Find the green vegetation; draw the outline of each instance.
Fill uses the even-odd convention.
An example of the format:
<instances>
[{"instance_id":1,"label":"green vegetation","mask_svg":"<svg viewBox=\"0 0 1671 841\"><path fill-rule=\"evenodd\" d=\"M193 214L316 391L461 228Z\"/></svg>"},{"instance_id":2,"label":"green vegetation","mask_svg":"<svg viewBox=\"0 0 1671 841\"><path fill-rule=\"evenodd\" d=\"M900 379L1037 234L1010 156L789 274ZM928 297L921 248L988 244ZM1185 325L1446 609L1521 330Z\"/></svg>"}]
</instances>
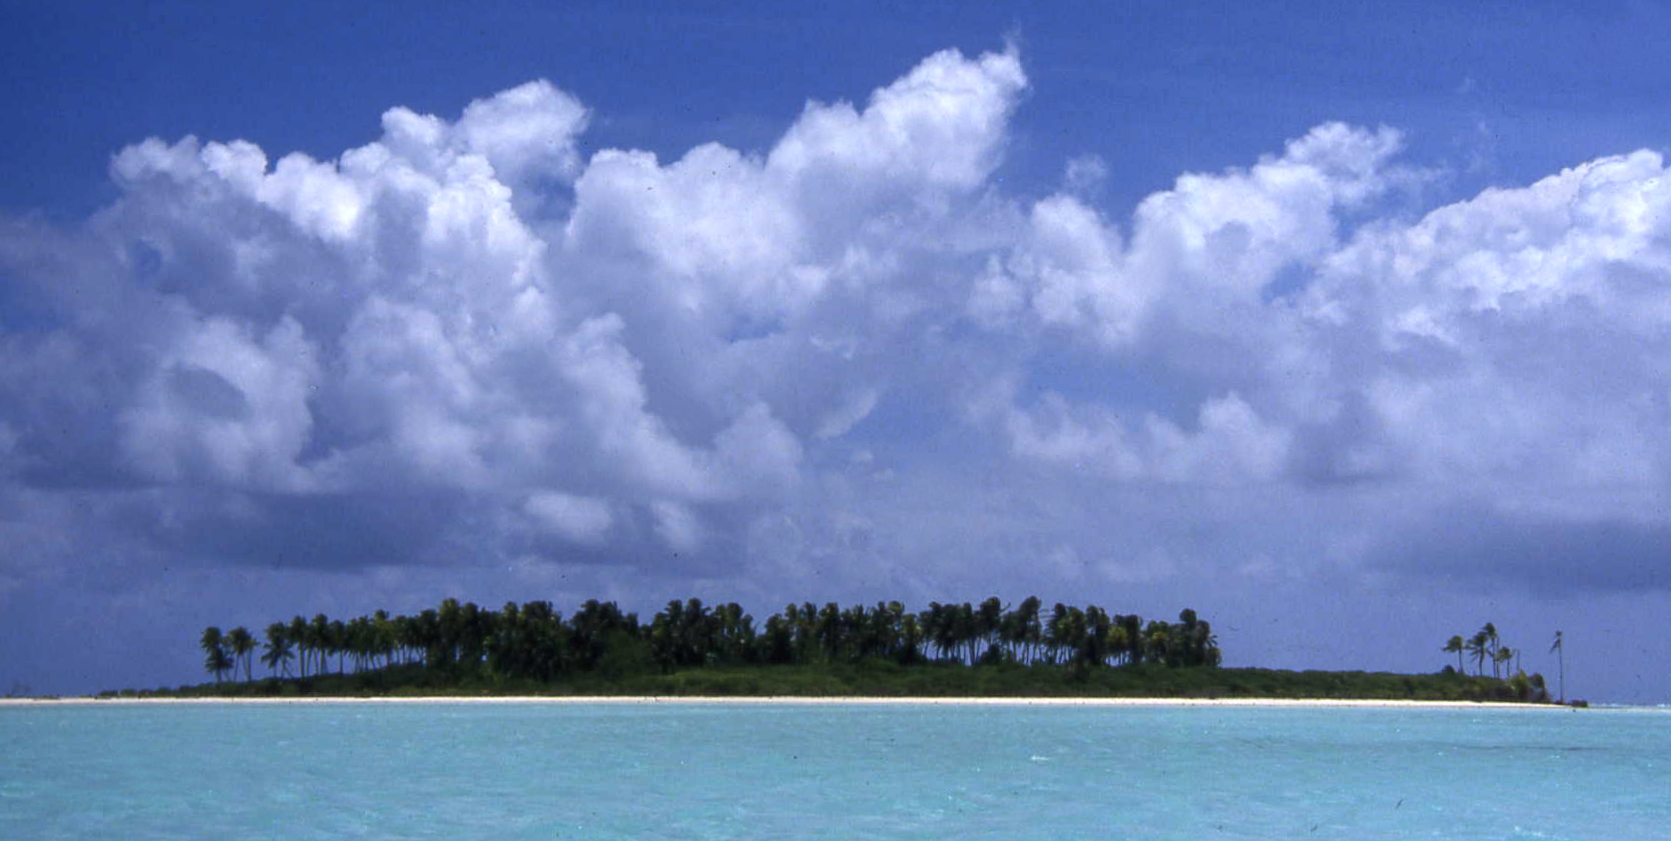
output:
<instances>
[{"instance_id":1,"label":"green vegetation","mask_svg":"<svg viewBox=\"0 0 1671 841\"><path fill-rule=\"evenodd\" d=\"M1463 654L1471 655L1475 662L1476 677L1483 678L1486 662L1491 663L1492 679L1503 683L1510 688L1514 697L1531 701L1548 702L1550 698L1543 675L1536 673L1529 675L1519 666L1521 651L1504 645L1495 624L1487 621L1473 636L1466 639L1459 635L1452 636L1442 648L1444 652L1458 654L1458 667L1453 670L1448 664L1445 668L1447 672L1465 674ZM1551 650L1558 651L1561 647L1561 634L1557 630L1555 643ZM1564 657L1562 661L1564 683Z\"/></svg>"},{"instance_id":2,"label":"green vegetation","mask_svg":"<svg viewBox=\"0 0 1671 841\"><path fill-rule=\"evenodd\" d=\"M320 675L307 678L266 678L247 683L205 684L171 690L106 692L105 697L393 697L517 695L540 696L787 697L1106 697L1210 699L1260 698L1471 701L1525 701L1507 681L1453 673L1415 675L1362 672L1296 671L1250 668L1172 668L1154 664L1137 664L1078 673L1059 665L992 664L969 667L951 663L928 663L906 666L883 659L821 665L723 666L682 669L664 673L653 669L612 675L596 672L569 673L551 681L513 680L445 674L415 663L357 673Z\"/></svg>"},{"instance_id":3,"label":"green vegetation","mask_svg":"<svg viewBox=\"0 0 1671 841\"><path fill-rule=\"evenodd\" d=\"M1501 701L1546 700L1541 676L1485 677L1484 662L1507 663L1492 626L1477 645L1454 636L1444 651L1474 654L1480 670L1475 676L1450 666L1434 675L1220 668L1221 652L1210 624L1186 608L1173 623L1059 604L1046 611L1036 597L1008 607L994 596L977 605L933 603L915 614L896 602L852 606L791 604L759 625L735 602L711 608L696 599L670 602L646 624L611 602L589 601L567 619L547 602L508 603L497 612L449 599L414 616L392 616L384 611L343 621L317 615L268 625L260 659L270 676L253 679L250 662L257 643L246 628L207 628L199 641L216 682L173 690L106 692L106 696L284 697L289 696L570 695L905 697L1122 697L1376 699Z\"/></svg>"},{"instance_id":4,"label":"green vegetation","mask_svg":"<svg viewBox=\"0 0 1671 841\"><path fill-rule=\"evenodd\" d=\"M480 679L548 682L576 673L626 674L650 670L666 673L700 667L822 665L881 660L907 666L926 663L1056 665L1078 674L1097 667L1150 663L1173 667L1216 666L1222 658L1210 625L1186 609L1175 623L1145 621L1137 615L1111 615L1100 607L1056 605L1045 615L1037 597L1008 609L994 596L977 605L933 603L921 613L907 612L899 602L855 606L792 604L757 628L754 619L735 603L710 608L697 599L670 602L647 625L612 602L589 601L567 620L547 602L508 603L498 612L450 599L415 616L390 616L385 610L344 622L319 615L268 625L262 660L273 676L288 676L291 660L297 660L298 677L364 673L413 664L460 681ZM242 663L247 684L255 641L247 629L208 627L200 639L207 669L220 683Z\"/></svg>"}]
</instances>

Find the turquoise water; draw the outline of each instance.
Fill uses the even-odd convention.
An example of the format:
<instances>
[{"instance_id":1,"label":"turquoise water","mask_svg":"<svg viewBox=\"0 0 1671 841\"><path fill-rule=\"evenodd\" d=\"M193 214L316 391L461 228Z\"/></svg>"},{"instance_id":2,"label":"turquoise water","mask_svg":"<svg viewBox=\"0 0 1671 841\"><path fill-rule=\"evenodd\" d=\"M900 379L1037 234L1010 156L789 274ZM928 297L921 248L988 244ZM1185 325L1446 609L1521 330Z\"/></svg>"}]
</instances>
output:
<instances>
[{"instance_id":1,"label":"turquoise water","mask_svg":"<svg viewBox=\"0 0 1671 841\"><path fill-rule=\"evenodd\" d=\"M575 839L1092 839L1663 839L1671 836L1671 714L1656 711L1364 708L642 705L211 705L0 706L0 839L324 839L328 838Z\"/></svg>"}]
</instances>

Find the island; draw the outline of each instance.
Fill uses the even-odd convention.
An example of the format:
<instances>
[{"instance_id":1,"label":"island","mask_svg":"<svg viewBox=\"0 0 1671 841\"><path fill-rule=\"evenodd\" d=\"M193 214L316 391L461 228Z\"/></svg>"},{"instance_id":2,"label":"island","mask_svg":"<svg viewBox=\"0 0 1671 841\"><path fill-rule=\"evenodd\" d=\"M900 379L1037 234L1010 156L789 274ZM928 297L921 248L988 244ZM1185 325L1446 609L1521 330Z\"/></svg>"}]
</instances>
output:
<instances>
[{"instance_id":1,"label":"island","mask_svg":"<svg viewBox=\"0 0 1671 841\"><path fill-rule=\"evenodd\" d=\"M409 617L381 611L343 621L321 614L268 624L261 643L245 627L205 629L199 641L212 682L166 689L105 691L102 698L213 698L567 696L911 698L1136 698L1451 701L1550 703L1543 676L1510 669L1518 660L1489 623L1469 641L1456 636L1441 651L1458 653L1458 664L1430 674L1223 667L1220 646L1210 623L1187 608L1172 622L1057 603L1048 609L1034 596L1008 606L995 596L976 604L934 602L914 613L895 600L871 605L791 604L759 624L735 602L710 606L695 598L670 601L646 623L613 602L589 600L566 618L548 602L507 603L497 612L451 598ZM1468 675L1462 655L1474 654L1477 672Z\"/></svg>"}]
</instances>

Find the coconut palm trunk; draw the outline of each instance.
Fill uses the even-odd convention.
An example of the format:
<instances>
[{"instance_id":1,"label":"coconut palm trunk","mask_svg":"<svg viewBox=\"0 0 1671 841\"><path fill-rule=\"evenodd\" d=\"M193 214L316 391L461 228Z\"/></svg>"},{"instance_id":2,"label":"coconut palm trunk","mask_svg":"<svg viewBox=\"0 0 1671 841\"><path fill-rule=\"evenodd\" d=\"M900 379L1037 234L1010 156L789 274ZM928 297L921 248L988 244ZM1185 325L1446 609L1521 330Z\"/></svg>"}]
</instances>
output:
<instances>
[{"instance_id":1,"label":"coconut palm trunk","mask_svg":"<svg viewBox=\"0 0 1671 841\"><path fill-rule=\"evenodd\" d=\"M1558 655L1559 677L1559 702L1564 704L1565 700L1564 681L1564 646L1563 635L1561 631L1557 630L1550 650Z\"/></svg>"}]
</instances>

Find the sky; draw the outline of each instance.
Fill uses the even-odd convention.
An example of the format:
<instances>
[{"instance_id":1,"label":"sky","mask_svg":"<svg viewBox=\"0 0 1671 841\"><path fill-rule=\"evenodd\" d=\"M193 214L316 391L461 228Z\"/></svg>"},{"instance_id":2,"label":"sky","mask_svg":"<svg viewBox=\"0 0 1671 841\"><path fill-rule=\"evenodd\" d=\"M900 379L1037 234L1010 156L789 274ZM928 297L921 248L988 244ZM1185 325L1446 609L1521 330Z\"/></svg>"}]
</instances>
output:
<instances>
[{"instance_id":1,"label":"sky","mask_svg":"<svg viewBox=\"0 0 1671 841\"><path fill-rule=\"evenodd\" d=\"M672 597L740 602L761 619L789 603L1043 598L1168 619L1187 606L1213 622L1229 665L1434 672L1447 639L1493 621L1527 667L1556 680L1553 634L1564 632L1568 695L1618 703L1671 703L1671 175L1668 171L1671 11L1657 3L887 4L217 4L163 3L0 6L0 544L0 690L71 694L202 681L199 631L318 613L416 612L449 596L481 603L612 599L647 616Z\"/></svg>"}]
</instances>

